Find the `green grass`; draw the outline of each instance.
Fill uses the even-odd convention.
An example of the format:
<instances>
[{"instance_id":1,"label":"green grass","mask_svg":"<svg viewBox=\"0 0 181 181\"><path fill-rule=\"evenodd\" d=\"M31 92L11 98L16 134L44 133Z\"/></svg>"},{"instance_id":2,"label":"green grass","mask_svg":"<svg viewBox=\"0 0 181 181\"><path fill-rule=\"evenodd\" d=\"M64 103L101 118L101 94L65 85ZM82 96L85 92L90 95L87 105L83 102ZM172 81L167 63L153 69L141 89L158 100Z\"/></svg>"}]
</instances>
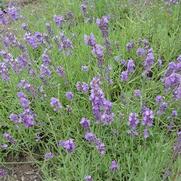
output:
<instances>
[{"instance_id":1,"label":"green grass","mask_svg":"<svg viewBox=\"0 0 181 181\"><path fill-rule=\"evenodd\" d=\"M43 180L50 181L80 181L87 175L91 175L95 181L159 181L163 180L162 175L166 169L170 169L172 173L168 180L179 180L179 175L181 171L181 159L173 160L173 146L177 131L181 125L181 110L178 109L178 117L175 121L176 125L172 134L167 132L167 126L170 120L168 118L173 108L177 108L181 105L180 102L170 102L168 111L162 116L155 116L154 127L150 129L152 135L146 141L142 135L134 138L127 135L127 128L128 116L130 112L139 112L143 103L147 103L156 113L155 96L164 93L163 85L157 80L162 75L170 60L175 60L181 51L181 6L179 5L168 7L161 1L153 0L151 5L146 5L141 1L138 3L116 0L106 0L88 1L94 6L89 9L89 15L96 18L107 14L112 17L109 24L110 32L109 36L112 44L112 55L106 55L105 62L113 67L112 75L114 84L109 86L104 79L102 86L101 86L107 98L110 100L114 98L113 106L113 110L115 114L114 122L109 126L104 126L96 124L91 109L91 105L89 99L89 95L83 95L77 92L75 85L79 81L90 83L93 77L100 73L95 59L91 54L90 48L85 46L83 38L84 34L89 34L93 32L98 43L103 44L101 33L95 23L89 24L84 22L80 9L80 1L70 0L43 0L36 4L30 4L22 8L22 13L25 19L15 23L11 29L22 40L23 31L19 29L22 22L27 22L31 30L45 32L45 23L50 22L55 32L60 33L52 21L53 14L64 15L69 11L73 12L75 18L72 24L65 23L62 28L66 35L73 41L74 49L72 55L68 57L58 52L54 44L55 48L49 52L52 61L55 66L60 65L64 66L67 77L66 83L55 74L50 78L49 82L44 88L47 95L47 99L42 99L38 97L33 98L29 96L31 100L31 108L37 115L36 121L41 124L27 130L22 124L17 128L8 118L11 112L19 113L22 111L16 96L18 89L16 85L22 79L26 79L37 88L41 85L41 81L29 76L25 70L21 75L15 77L12 71L10 82L6 83L0 80L0 144L5 142L2 136L3 131L9 131L17 141L17 145L11 145L5 153L0 151L0 163L6 164L5 156L10 153L16 155L22 152L27 154L38 167L42 173ZM136 56L135 49L128 54L125 47L130 40L138 41L139 37L148 39L154 52L155 60L153 71L153 77L151 80L143 79L141 75L142 69L142 60ZM91 120L91 131L95 133L106 145L106 155L101 157L93 145L86 142L83 138L84 133L79 123L82 117L86 117ZM118 55L125 59L131 58L135 60L137 66L136 70L127 83L122 83L119 77L122 67L113 58ZM68 115L65 110L55 114L49 104L50 97L58 97L64 105L71 105L73 112ZM74 138L76 143L76 151L72 154L68 154L56 146L56 141L69 138ZM43 51L41 47L35 52L29 47L30 56L35 63L34 66L38 67ZM119 171L113 173L109 171L110 162L114 159L118 161L120 167ZM49 151L55 152L56 157L48 161L43 161L43 155ZM65 95L66 91L71 91L76 95L71 103L65 99ZM133 96L133 91L139 88L142 92L143 96L141 101ZM39 142L35 142L35 133L43 133L45 138ZM81 65L89 65L90 70L88 74L81 71ZM161 71L157 66L159 57L163 57L164 62ZM126 95L126 105L119 95L120 91ZM19 54L18 50L12 49L11 52L15 57ZM116 49L115 41L119 43L119 49ZM143 131L141 126L138 129L141 135ZM165 98L170 101L170 94ZM124 114L120 119L120 113ZM118 134L115 134L115 129Z\"/></svg>"}]
</instances>

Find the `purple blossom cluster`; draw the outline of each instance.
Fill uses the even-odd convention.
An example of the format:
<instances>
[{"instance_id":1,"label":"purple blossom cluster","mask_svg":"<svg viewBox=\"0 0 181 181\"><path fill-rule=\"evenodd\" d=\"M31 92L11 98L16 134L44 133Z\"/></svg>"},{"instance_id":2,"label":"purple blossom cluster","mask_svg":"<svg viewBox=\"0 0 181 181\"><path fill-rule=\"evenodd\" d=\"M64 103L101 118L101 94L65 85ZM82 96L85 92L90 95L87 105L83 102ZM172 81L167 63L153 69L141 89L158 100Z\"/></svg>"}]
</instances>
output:
<instances>
[{"instance_id":1,"label":"purple blossom cluster","mask_svg":"<svg viewBox=\"0 0 181 181\"><path fill-rule=\"evenodd\" d=\"M180 55L175 62L170 62L167 69L166 68L165 74L163 80L166 91L171 90L173 95L174 99L178 100L181 99L181 60Z\"/></svg>"},{"instance_id":2,"label":"purple blossom cluster","mask_svg":"<svg viewBox=\"0 0 181 181\"><path fill-rule=\"evenodd\" d=\"M60 103L59 99L52 97L50 101L50 104L54 111L57 112L62 108L62 104Z\"/></svg>"},{"instance_id":3,"label":"purple blossom cluster","mask_svg":"<svg viewBox=\"0 0 181 181\"><path fill-rule=\"evenodd\" d=\"M9 4L9 5L3 12L0 8L0 25L6 25L13 21L15 21L19 19L20 18L20 14L18 9L16 7Z\"/></svg>"},{"instance_id":4,"label":"purple blossom cluster","mask_svg":"<svg viewBox=\"0 0 181 181\"><path fill-rule=\"evenodd\" d=\"M98 61L98 66L101 67L103 66L104 60L104 56L103 47L101 45L97 44L93 33L91 33L90 36L86 35L84 35L84 40L85 44L91 47L92 48L92 52L94 56L95 55Z\"/></svg>"},{"instance_id":5,"label":"purple blossom cluster","mask_svg":"<svg viewBox=\"0 0 181 181\"><path fill-rule=\"evenodd\" d=\"M81 92L86 93L89 91L89 85L87 83L83 82L77 82L76 85L77 91Z\"/></svg>"},{"instance_id":6,"label":"purple blossom cluster","mask_svg":"<svg viewBox=\"0 0 181 181\"><path fill-rule=\"evenodd\" d=\"M24 38L29 45L34 49L36 49L41 45L42 45L44 38L42 34L43 33L37 32L36 32L33 34L29 32L26 32L24 36Z\"/></svg>"},{"instance_id":7,"label":"purple blossom cluster","mask_svg":"<svg viewBox=\"0 0 181 181\"><path fill-rule=\"evenodd\" d=\"M62 26L64 19L64 17L62 16L54 15L53 19L57 26L60 27Z\"/></svg>"},{"instance_id":8,"label":"purple blossom cluster","mask_svg":"<svg viewBox=\"0 0 181 181\"><path fill-rule=\"evenodd\" d=\"M110 18L110 16L102 16L102 17L100 20L99 17L96 21L96 23L100 29L102 33L102 35L106 40L108 37L108 33L109 35L108 29L108 25Z\"/></svg>"},{"instance_id":9,"label":"purple blossom cluster","mask_svg":"<svg viewBox=\"0 0 181 181\"><path fill-rule=\"evenodd\" d=\"M11 32L6 32L2 38L2 47L7 51L0 50L0 73L2 80L6 81L10 80L10 75L17 75L18 83L17 87L26 91L27 95L22 92L18 92L17 96L22 109L22 113L11 113L8 118L15 124L17 129L20 128L19 124L23 124L26 129L34 126L35 130L40 129L39 125L44 125L45 122L38 122L37 116L34 112L34 100L40 98L38 93L44 94L39 101L46 101L49 93L44 91L44 87L49 88L58 87L56 81L53 76L55 72L60 77L65 78L64 81L66 89L70 86L69 77L65 75L65 71L63 66L58 66L51 57L51 51L54 47L54 42L59 52L63 51L66 55L70 55L74 49L72 41L61 32L58 37L49 23L46 23L47 33L31 32L27 24L23 23L22 28L25 32L24 38L27 45L19 42L17 36ZM98 62L98 66L101 67L104 72L99 69L97 77L93 77L90 83L90 87L86 82L79 81L74 85L79 93L86 93L81 95L87 97L88 94L91 104L92 112L96 122L105 125L110 125L114 120L115 115L113 111L112 94L114 87L117 87L111 78L112 72L116 74L115 67L107 63L107 56L104 56L104 47L97 43L94 34L92 33L89 35L84 35L84 41L87 46L91 47L92 53L96 58ZM181 99L181 54L176 60L169 63L162 80L165 88L165 95L158 95L155 99L156 104L153 107L153 109L143 106L142 94L142 90L136 89L130 92L137 98L132 101L140 101L142 109L141 113L129 112L128 120L129 134L133 136L138 136L138 128L141 124L138 116L142 116L142 122L144 138L147 139L150 135L150 128L153 126L155 113L153 111L155 106L158 115L164 115L167 110L171 111L169 119L176 120L180 112L171 107L166 95L170 90L175 101ZM140 39L138 43L133 41L128 42L126 46L127 54L133 49L137 47L136 53L137 59L143 60L144 73L149 73L153 68L155 61L153 50L146 39ZM100 155L105 155L106 151L106 147L101 138L99 138L91 130L90 120L85 117L80 119L80 124L83 129L84 135L84 139L95 147ZM73 109L71 102L77 94L70 90L63 94L67 100L61 103L58 98L54 97L48 100L51 108L56 112L61 111L69 117ZM0 10L0 25L6 25L10 21L17 21L20 17L18 10L14 6L10 6L6 9L6 13ZM103 16L95 21L100 30L104 39L106 48L110 48L110 43L108 39L109 35L109 25L110 16ZM120 75L121 81L127 81L130 75L135 72L136 66L135 62L130 56L127 60L122 59L121 64L124 68ZM67 153L73 153L77 146L74 139L70 139L57 141L58 147L62 147ZM0 148L4 150L8 148L8 144L16 144L15 138L8 132L4 132L3 136L7 144L0 144ZM181 153L181 134L179 131L177 140L174 147L174 152L176 156ZM62 28L63 23L67 17L54 15L53 20L58 28ZM112 160L108 170L114 172L119 169L119 165L116 160ZM87 1L83 0L81 7L82 13L85 18L88 15L87 8ZM102 80L108 81L110 90L108 90L106 95L101 87ZM54 152L46 152L43 158L47 161L55 157ZM91 65L84 65L80 67L82 71L91 73L92 69ZM29 81L32 82L31 77L41 81L38 91L36 88L34 82L30 84ZM29 79L26 80L20 77L22 73L29 73ZM27 48L29 44L32 48L33 56L32 60ZM88 175L83 178L87 181L93 181L92 176ZM44 136L36 135L36 141L40 141ZM162 56L158 62L160 70L162 66ZM18 48L17 54L13 52L10 54L11 49L15 49ZM122 84L120 89L117 93L122 96ZM14 82L2 82L8 86ZM108 93L111 98L111 102L106 98ZM2 169L0 169L0 176L4 174ZM68 13L69 18L74 16L70 13ZM65 104L68 100L71 105L71 106ZM168 1L174 4L175 1ZM60 115L58 112L53 114ZM40 64L38 59L41 59ZM38 71L35 70L38 66ZM66 105L64 110L63 105ZM56 58L59 58L57 54ZM85 73L84 75L89 75ZM59 89L58 96L59 98Z\"/></svg>"},{"instance_id":10,"label":"purple blossom cluster","mask_svg":"<svg viewBox=\"0 0 181 181\"><path fill-rule=\"evenodd\" d=\"M87 11L87 0L83 0L80 7L81 9L82 14L85 18L86 17L88 12Z\"/></svg>"},{"instance_id":11,"label":"purple blossom cluster","mask_svg":"<svg viewBox=\"0 0 181 181\"><path fill-rule=\"evenodd\" d=\"M23 123L25 127L29 128L30 127L34 126L35 124L35 117L36 117L32 110L31 110L30 106L30 102L23 92L18 92L17 96L18 96L20 104L23 109L23 112L19 114L17 114L11 113L9 117L11 121L15 123L15 124L19 123Z\"/></svg>"},{"instance_id":12,"label":"purple blossom cluster","mask_svg":"<svg viewBox=\"0 0 181 181\"><path fill-rule=\"evenodd\" d=\"M114 117L114 113L112 111L112 103L106 99L104 94L101 88L100 89L101 82L99 77L94 77L91 82L90 84L91 90L90 100L92 104L92 110L95 118L97 122L99 122L103 124L107 125L112 123Z\"/></svg>"},{"instance_id":13,"label":"purple blossom cluster","mask_svg":"<svg viewBox=\"0 0 181 181\"><path fill-rule=\"evenodd\" d=\"M60 33L60 40L59 49L60 51L64 51L66 55L70 55L72 48L73 50L73 45L70 39L67 38L64 34L65 33Z\"/></svg>"},{"instance_id":14,"label":"purple blossom cluster","mask_svg":"<svg viewBox=\"0 0 181 181\"><path fill-rule=\"evenodd\" d=\"M60 146L64 148L68 153L74 152L74 151L76 147L76 146L73 139L67 139L69 140L60 141L58 142L58 146Z\"/></svg>"},{"instance_id":15,"label":"purple blossom cluster","mask_svg":"<svg viewBox=\"0 0 181 181\"><path fill-rule=\"evenodd\" d=\"M95 134L91 132L86 132L84 137L87 142L88 140L88 142L93 144L97 147L96 148L100 154L100 155L104 155L106 151L105 144L98 138L97 138Z\"/></svg>"},{"instance_id":16,"label":"purple blossom cluster","mask_svg":"<svg viewBox=\"0 0 181 181\"><path fill-rule=\"evenodd\" d=\"M129 60L128 61L126 64L127 69L126 70L121 72L120 79L123 81L127 81L129 77L129 75L133 73L135 70L135 64L134 60L131 59Z\"/></svg>"},{"instance_id":17,"label":"purple blossom cluster","mask_svg":"<svg viewBox=\"0 0 181 181\"><path fill-rule=\"evenodd\" d=\"M150 48L147 53L147 55L144 62L144 68L146 72L149 72L151 69L154 63L154 57L153 50L154 49Z\"/></svg>"},{"instance_id":18,"label":"purple blossom cluster","mask_svg":"<svg viewBox=\"0 0 181 181\"><path fill-rule=\"evenodd\" d=\"M143 115L142 121L142 125L145 126L144 133L144 137L146 140L149 136L148 127L152 127L153 126L154 114L152 110L150 108L146 107L143 109L142 117Z\"/></svg>"},{"instance_id":19,"label":"purple blossom cluster","mask_svg":"<svg viewBox=\"0 0 181 181\"><path fill-rule=\"evenodd\" d=\"M10 133L5 132L3 135L4 139L8 142L12 144L15 144L16 142L16 141L12 136Z\"/></svg>"}]
</instances>

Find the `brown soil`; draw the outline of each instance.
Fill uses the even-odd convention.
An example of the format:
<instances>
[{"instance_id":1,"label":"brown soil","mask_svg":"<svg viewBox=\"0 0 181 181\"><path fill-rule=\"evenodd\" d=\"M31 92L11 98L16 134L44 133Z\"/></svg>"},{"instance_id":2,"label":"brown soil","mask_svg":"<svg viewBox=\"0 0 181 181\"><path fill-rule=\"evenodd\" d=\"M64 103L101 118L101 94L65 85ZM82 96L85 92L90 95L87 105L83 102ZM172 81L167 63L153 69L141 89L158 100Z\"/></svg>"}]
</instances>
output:
<instances>
[{"instance_id":1,"label":"brown soil","mask_svg":"<svg viewBox=\"0 0 181 181\"><path fill-rule=\"evenodd\" d=\"M1 168L5 170L6 170L7 175L4 177L0 177L0 181L42 181L41 175L38 169L34 163L28 157L24 155L20 155L17 157L16 158L11 155L9 155L6 160L6 163L1 166L0 167Z\"/></svg>"}]
</instances>

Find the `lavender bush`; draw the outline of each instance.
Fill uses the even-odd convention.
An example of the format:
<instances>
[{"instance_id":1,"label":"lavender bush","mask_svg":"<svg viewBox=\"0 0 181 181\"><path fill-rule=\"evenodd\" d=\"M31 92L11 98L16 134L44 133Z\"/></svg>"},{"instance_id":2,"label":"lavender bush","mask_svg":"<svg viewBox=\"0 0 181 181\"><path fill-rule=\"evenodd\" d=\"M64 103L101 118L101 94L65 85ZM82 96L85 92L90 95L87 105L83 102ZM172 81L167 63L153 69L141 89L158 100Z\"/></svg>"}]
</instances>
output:
<instances>
[{"instance_id":1,"label":"lavender bush","mask_svg":"<svg viewBox=\"0 0 181 181\"><path fill-rule=\"evenodd\" d=\"M0 11L0 128L0 177L5 177L6 171L1 168L6 162L8 155L20 155L24 152L40 169L42 180L84 180L88 181L99 180L165 180L165 170L171 170L167 178L171 180L179 178L181 161L180 156L181 150L180 146L181 116L181 74L180 29L181 25L179 20L180 6L179 1L155 1L151 3L125 2L115 0L111 1L91 1L85 0L81 2L63 3L54 0L40 3L36 8L29 5L20 8L12 3Z\"/></svg>"}]
</instances>

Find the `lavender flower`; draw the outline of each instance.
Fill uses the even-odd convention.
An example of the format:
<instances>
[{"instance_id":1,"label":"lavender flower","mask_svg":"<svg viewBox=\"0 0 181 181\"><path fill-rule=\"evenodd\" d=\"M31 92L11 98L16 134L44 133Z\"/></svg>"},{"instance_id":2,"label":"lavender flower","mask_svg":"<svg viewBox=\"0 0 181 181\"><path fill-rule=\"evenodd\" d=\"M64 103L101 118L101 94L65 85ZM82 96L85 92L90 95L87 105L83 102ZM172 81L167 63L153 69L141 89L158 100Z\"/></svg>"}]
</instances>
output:
<instances>
[{"instance_id":1,"label":"lavender flower","mask_svg":"<svg viewBox=\"0 0 181 181\"><path fill-rule=\"evenodd\" d=\"M86 17L87 13L87 0L83 0L81 6L81 10L84 17Z\"/></svg>"},{"instance_id":2,"label":"lavender flower","mask_svg":"<svg viewBox=\"0 0 181 181\"><path fill-rule=\"evenodd\" d=\"M152 66L154 63L154 56L152 48L151 47L148 51L147 56L144 62L144 67L146 72L150 71Z\"/></svg>"},{"instance_id":3,"label":"lavender flower","mask_svg":"<svg viewBox=\"0 0 181 181\"><path fill-rule=\"evenodd\" d=\"M118 163L114 160L111 162L110 170L113 171L117 171L119 167Z\"/></svg>"},{"instance_id":4,"label":"lavender flower","mask_svg":"<svg viewBox=\"0 0 181 181\"><path fill-rule=\"evenodd\" d=\"M127 66L127 70L128 74L131 73L133 73L135 68L135 65L134 60L130 59L131 60L128 60Z\"/></svg>"},{"instance_id":5,"label":"lavender flower","mask_svg":"<svg viewBox=\"0 0 181 181\"><path fill-rule=\"evenodd\" d=\"M81 65L81 70L84 72L88 72L89 71L89 67L84 65L82 67Z\"/></svg>"},{"instance_id":6,"label":"lavender flower","mask_svg":"<svg viewBox=\"0 0 181 181\"><path fill-rule=\"evenodd\" d=\"M58 146L62 146L66 151L70 153L74 151L76 146L75 145L75 144L73 139L68 139L70 140L60 141L58 142Z\"/></svg>"},{"instance_id":7,"label":"lavender flower","mask_svg":"<svg viewBox=\"0 0 181 181\"><path fill-rule=\"evenodd\" d=\"M74 96L75 95L71 92L66 92L66 97L68 100L72 100Z\"/></svg>"},{"instance_id":8,"label":"lavender flower","mask_svg":"<svg viewBox=\"0 0 181 181\"><path fill-rule=\"evenodd\" d=\"M44 157L46 161L47 160L51 159L55 156L54 155L52 152L47 152L49 153L45 153Z\"/></svg>"},{"instance_id":9,"label":"lavender flower","mask_svg":"<svg viewBox=\"0 0 181 181\"><path fill-rule=\"evenodd\" d=\"M24 126L27 128L29 128L35 125L35 114L29 109L25 109L27 110L23 110L25 111L19 115L21 122L23 122Z\"/></svg>"},{"instance_id":10,"label":"lavender flower","mask_svg":"<svg viewBox=\"0 0 181 181\"><path fill-rule=\"evenodd\" d=\"M155 100L157 104L159 104L163 101L164 97L160 95L156 96Z\"/></svg>"},{"instance_id":11,"label":"lavender flower","mask_svg":"<svg viewBox=\"0 0 181 181\"><path fill-rule=\"evenodd\" d=\"M62 108L62 104L60 103L58 99L53 97L54 98L51 98L50 104L52 108L53 106L54 111L57 112Z\"/></svg>"},{"instance_id":12,"label":"lavender flower","mask_svg":"<svg viewBox=\"0 0 181 181\"><path fill-rule=\"evenodd\" d=\"M8 20L6 16L5 17L5 13L1 10L0 11L0 25L4 25L8 24Z\"/></svg>"},{"instance_id":13,"label":"lavender flower","mask_svg":"<svg viewBox=\"0 0 181 181\"><path fill-rule=\"evenodd\" d=\"M138 48L136 52L137 56L142 57L144 57L145 53L145 49L143 48Z\"/></svg>"},{"instance_id":14,"label":"lavender flower","mask_svg":"<svg viewBox=\"0 0 181 181\"><path fill-rule=\"evenodd\" d=\"M86 45L93 47L97 44L96 43L95 37L93 33L91 33L90 36L86 35L84 35L84 41Z\"/></svg>"},{"instance_id":15,"label":"lavender flower","mask_svg":"<svg viewBox=\"0 0 181 181\"><path fill-rule=\"evenodd\" d=\"M98 61L98 66L101 67L102 67L104 61L103 58L104 54L103 53L103 47L101 45L97 44L96 43L92 49L92 52L96 57Z\"/></svg>"},{"instance_id":16,"label":"lavender flower","mask_svg":"<svg viewBox=\"0 0 181 181\"><path fill-rule=\"evenodd\" d=\"M49 68L47 68L49 67L43 64L40 66L40 78L50 77L51 76L51 72Z\"/></svg>"},{"instance_id":17,"label":"lavender flower","mask_svg":"<svg viewBox=\"0 0 181 181\"><path fill-rule=\"evenodd\" d=\"M77 82L76 86L77 90L77 91L81 92L86 93L89 91L89 85L87 83L83 82Z\"/></svg>"},{"instance_id":18,"label":"lavender flower","mask_svg":"<svg viewBox=\"0 0 181 181\"><path fill-rule=\"evenodd\" d=\"M180 75L176 73L172 73L172 74L164 79L164 84L166 89L173 88L179 85L181 81L181 75Z\"/></svg>"},{"instance_id":19,"label":"lavender flower","mask_svg":"<svg viewBox=\"0 0 181 181\"><path fill-rule=\"evenodd\" d=\"M16 8L12 6L13 7L8 7L7 11L8 15L12 18L11 19L15 21L19 19L20 17L18 10Z\"/></svg>"},{"instance_id":20,"label":"lavender flower","mask_svg":"<svg viewBox=\"0 0 181 181\"><path fill-rule=\"evenodd\" d=\"M160 105L159 109L157 113L158 114L160 115L164 113L166 110L168 106L168 103L164 102L161 102Z\"/></svg>"},{"instance_id":21,"label":"lavender flower","mask_svg":"<svg viewBox=\"0 0 181 181\"><path fill-rule=\"evenodd\" d=\"M60 27L61 27L64 20L64 18L65 17L61 16L54 15L53 19L57 26Z\"/></svg>"},{"instance_id":22,"label":"lavender flower","mask_svg":"<svg viewBox=\"0 0 181 181\"><path fill-rule=\"evenodd\" d=\"M36 33L34 35L29 32L26 32L24 36L24 38L29 45L34 49L36 49L42 44L43 40L42 34L38 32L34 32Z\"/></svg>"},{"instance_id":23,"label":"lavender flower","mask_svg":"<svg viewBox=\"0 0 181 181\"><path fill-rule=\"evenodd\" d=\"M96 139L97 139L95 134L91 132L86 132L84 137L86 141L94 143Z\"/></svg>"},{"instance_id":24,"label":"lavender flower","mask_svg":"<svg viewBox=\"0 0 181 181\"><path fill-rule=\"evenodd\" d=\"M4 139L6 139L9 143L14 144L16 143L16 141L9 133L5 132L3 135Z\"/></svg>"},{"instance_id":25,"label":"lavender flower","mask_svg":"<svg viewBox=\"0 0 181 181\"><path fill-rule=\"evenodd\" d=\"M96 139L95 145L96 143L96 148L101 155L104 155L106 151L105 146L105 145L100 139Z\"/></svg>"},{"instance_id":26,"label":"lavender flower","mask_svg":"<svg viewBox=\"0 0 181 181\"><path fill-rule=\"evenodd\" d=\"M128 79L128 71L123 71L122 73L121 71L120 79L123 81L127 81Z\"/></svg>"},{"instance_id":27,"label":"lavender flower","mask_svg":"<svg viewBox=\"0 0 181 181\"><path fill-rule=\"evenodd\" d=\"M127 42L126 49L128 52L132 50L130 49L133 49L134 47L134 42L132 41L128 43Z\"/></svg>"},{"instance_id":28,"label":"lavender flower","mask_svg":"<svg viewBox=\"0 0 181 181\"><path fill-rule=\"evenodd\" d=\"M63 67L59 66L60 67L57 67L56 71L59 76L61 77L65 77L65 72Z\"/></svg>"},{"instance_id":29,"label":"lavender flower","mask_svg":"<svg viewBox=\"0 0 181 181\"><path fill-rule=\"evenodd\" d=\"M19 116L16 114L12 113L12 115L11 113L9 117L11 121L15 123L19 123L20 121Z\"/></svg>"},{"instance_id":30,"label":"lavender flower","mask_svg":"<svg viewBox=\"0 0 181 181\"><path fill-rule=\"evenodd\" d=\"M102 16L102 18L101 19L97 19L96 22L96 23L100 29L102 33L102 36L105 38L109 37L108 36L108 32L109 34L108 29L108 25L110 18L109 16Z\"/></svg>"},{"instance_id":31,"label":"lavender flower","mask_svg":"<svg viewBox=\"0 0 181 181\"><path fill-rule=\"evenodd\" d=\"M134 113L130 113L129 117L129 121L128 124L131 128L131 129L135 130L137 126L139 123L138 115L137 114L133 112Z\"/></svg>"},{"instance_id":32,"label":"lavender flower","mask_svg":"<svg viewBox=\"0 0 181 181\"><path fill-rule=\"evenodd\" d=\"M181 99L181 83L180 86L176 88L176 89L173 93L175 99L177 100Z\"/></svg>"},{"instance_id":33,"label":"lavender flower","mask_svg":"<svg viewBox=\"0 0 181 181\"><path fill-rule=\"evenodd\" d=\"M142 123L143 125L151 127L153 124L154 114L152 110L148 108L145 108L143 111L143 119Z\"/></svg>"},{"instance_id":34,"label":"lavender flower","mask_svg":"<svg viewBox=\"0 0 181 181\"><path fill-rule=\"evenodd\" d=\"M86 181L93 181L93 180L92 176L88 175L89 176L85 176L84 179Z\"/></svg>"},{"instance_id":35,"label":"lavender flower","mask_svg":"<svg viewBox=\"0 0 181 181\"><path fill-rule=\"evenodd\" d=\"M7 81L9 80L9 76L8 67L6 63L2 62L0 62L0 73L2 80Z\"/></svg>"},{"instance_id":36,"label":"lavender flower","mask_svg":"<svg viewBox=\"0 0 181 181\"><path fill-rule=\"evenodd\" d=\"M172 117L177 117L178 114L176 110L173 110L172 113Z\"/></svg>"},{"instance_id":37,"label":"lavender flower","mask_svg":"<svg viewBox=\"0 0 181 181\"><path fill-rule=\"evenodd\" d=\"M48 66L49 65L51 61L49 55L45 53L42 55L42 59L43 65Z\"/></svg>"},{"instance_id":38,"label":"lavender flower","mask_svg":"<svg viewBox=\"0 0 181 181\"><path fill-rule=\"evenodd\" d=\"M137 90L134 90L134 96L137 97L141 97L141 91L139 89L135 89Z\"/></svg>"},{"instance_id":39,"label":"lavender flower","mask_svg":"<svg viewBox=\"0 0 181 181\"><path fill-rule=\"evenodd\" d=\"M81 126L85 129L89 129L90 127L90 121L86 118L82 118L80 122Z\"/></svg>"},{"instance_id":40,"label":"lavender flower","mask_svg":"<svg viewBox=\"0 0 181 181\"><path fill-rule=\"evenodd\" d=\"M18 92L17 95L19 99L19 101L23 109L25 109L29 108L30 102L23 92Z\"/></svg>"},{"instance_id":41,"label":"lavender flower","mask_svg":"<svg viewBox=\"0 0 181 181\"><path fill-rule=\"evenodd\" d=\"M146 140L149 136L149 134L148 129L144 129L144 137Z\"/></svg>"},{"instance_id":42,"label":"lavender flower","mask_svg":"<svg viewBox=\"0 0 181 181\"><path fill-rule=\"evenodd\" d=\"M177 137L176 142L174 146L174 156L175 158L180 155L181 155L181 132L180 130L177 134Z\"/></svg>"},{"instance_id":43,"label":"lavender flower","mask_svg":"<svg viewBox=\"0 0 181 181\"><path fill-rule=\"evenodd\" d=\"M31 93L34 95L35 95L35 89L34 88L28 81L24 80L20 80L20 81L17 86L20 88L22 88Z\"/></svg>"},{"instance_id":44,"label":"lavender flower","mask_svg":"<svg viewBox=\"0 0 181 181\"><path fill-rule=\"evenodd\" d=\"M0 177L3 177L7 175L6 171L5 170L0 168Z\"/></svg>"},{"instance_id":45,"label":"lavender flower","mask_svg":"<svg viewBox=\"0 0 181 181\"><path fill-rule=\"evenodd\" d=\"M71 41L63 34L65 33L61 33L60 35L61 43L59 45L59 49L60 51L64 50L67 56L68 54L69 56L71 49L73 49L73 45Z\"/></svg>"},{"instance_id":46,"label":"lavender flower","mask_svg":"<svg viewBox=\"0 0 181 181\"><path fill-rule=\"evenodd\" d=\"M100 79L98 77L94 77L91 82L90 84L91 88L91 91L90 100L92 104L92 110L95 117L98 122L105 124L111 124L113 120L114 114L113 112L112 114L112 103L110 101L106 100L103 92L101 88L100 87L100 83L101 85Z\"/></svg>"}]
</instances>

